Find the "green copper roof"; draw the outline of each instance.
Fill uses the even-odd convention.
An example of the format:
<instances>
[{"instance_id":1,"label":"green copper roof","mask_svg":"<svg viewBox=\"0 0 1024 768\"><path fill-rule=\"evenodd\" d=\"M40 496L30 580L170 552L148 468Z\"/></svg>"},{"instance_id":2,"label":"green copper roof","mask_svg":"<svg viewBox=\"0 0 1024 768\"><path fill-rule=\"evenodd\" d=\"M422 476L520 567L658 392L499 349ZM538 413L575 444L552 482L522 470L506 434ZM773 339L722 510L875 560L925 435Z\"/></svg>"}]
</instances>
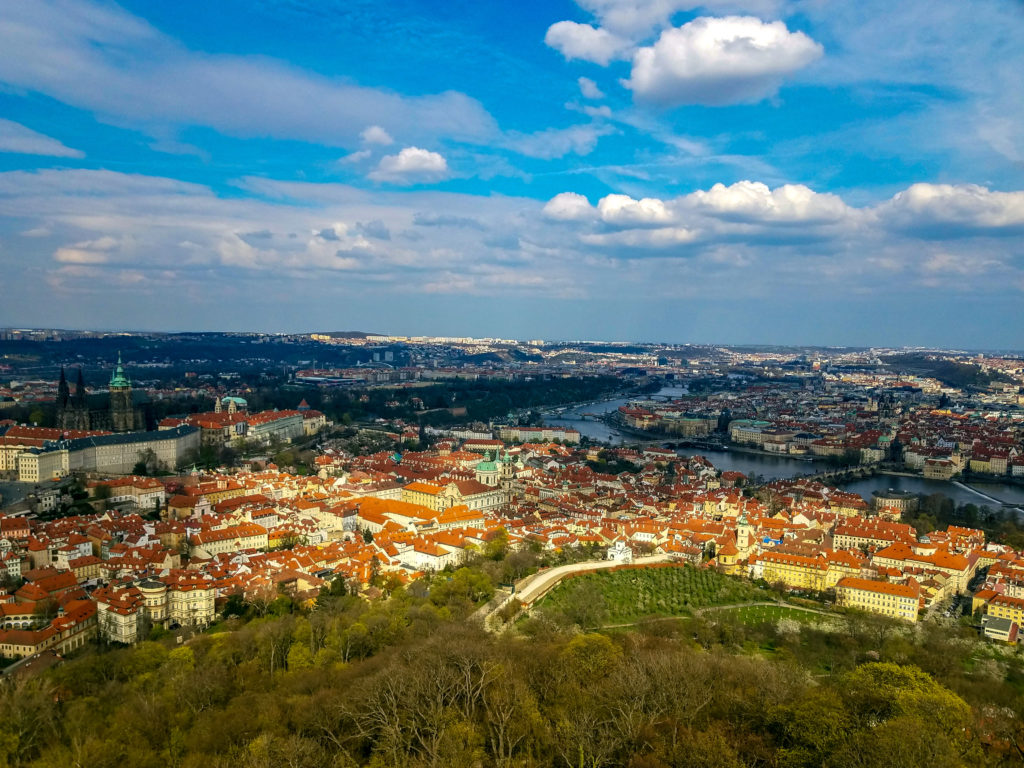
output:
<instances>
[{"instance_id":1,"label":"green copper roof","mask_svg":"<svg viewBox=\"0 0 1024 768\"><path fill-rule=\"evenodd\" d=\"M490 452L487 452L484 460L475 465L475 471L480 472L497 472L497 466L494 461L492 461Z\"/></svg>"},{"instance_id":2,"label":"green copper roof","mask_svg":"<svg viewBox=\"0 0 1024 768\"><path fill-rule=\"evenodd\" d=\"M111 377L110 383L110 387L120 387L125 388L131 386L130 380L126 377L123 367L121 356L121 354L119 353L117 366Z\"/></svg>"}]
</instances>

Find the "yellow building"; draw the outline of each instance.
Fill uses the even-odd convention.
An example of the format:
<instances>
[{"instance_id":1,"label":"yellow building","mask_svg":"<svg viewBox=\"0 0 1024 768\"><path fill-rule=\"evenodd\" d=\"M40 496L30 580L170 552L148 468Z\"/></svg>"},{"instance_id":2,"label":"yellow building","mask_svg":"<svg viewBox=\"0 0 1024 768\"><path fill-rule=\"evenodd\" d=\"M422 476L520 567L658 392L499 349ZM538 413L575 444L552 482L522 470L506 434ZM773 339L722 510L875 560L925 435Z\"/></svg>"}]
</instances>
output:
<instances>
[{"instance_id":1,"label":"yellow building","mask_svg":"<svg viewBox=\"0 0 1024 768\"><path fill-rule=\"evenodd\" d=\"M847 577L840 580L837 585L837 603L844 607L850 607L916 623L920 604L920 591L917 585L896 584L853 577Z\"/></svg>"},{"instance_id":2,"label":"yellow building","mask_svg":"<svg viewBox=\"0 0 1024 768\"><path fill-rule=\"evenodd\" d=\"M237 525L215 530L206 530L193 535L191 542L193 549L203 548L209 555L237 552L248 550L258 550L265 551L268 547L268 532L266 528L256 523L246 522Z\"/></svg>"},{"instance_id":3,"label":"yellow building","mask_svg":"<svg viewBox=\"0 0 1024 768\"><path fill-rule=\"evenodd\" d=\"M972 457L969 464L971 472L986 473L990 473L992 470L990 460L988 457L980 456L978 457Z\"/></svg>"},{"instance_id":4,"label":"yellow building","mask_svg":"<svg viewBox=\"0 0 1024 768\"><path fill-rule=\"evenodd\" d=\"M832 588L842 579L848 577L859 577L861 571L862 563L860 559L850 552L834 550L826 552L826 560L828 564L828 568L825 579L825 588Z\"/></svg>"},{"instance_id":5,"label":"yellow building","mask_svg":"<svg viewBox=\"0 0 1024 768\"><path fill-rule=\"evenodd\" d=\"M987 613L989 615L1007 619L1015 623L1019 626L1024 626L1024 598L1010 597L1004 595L1000 595L993 598L989 603Z\"/></svg>"},{"instance_id":6,"label":"yellow building","mask_svg":"<svg viewBox=\"0 0 1024 768\"><path fill-rule=\"evenodd\" d=\"M739 572L738 561L738 557L739 553L737 548L731 540L727 540L725 543L718 547L716 555L719 564L723 571L728 574L734 575Z\"/></svg>"},{"instance_id":7,"label":"yellow building","mask_svg":"<svg viewBox=\"0 0 1024 768\"><path fill-rule=\"evenodd\" d=\"M963 593L977 568L977 557L968 558L962 555L950 553L946 551L935 551L930 554L920 554L908 544L897 542L875 553L872 557L872 563L877 566L895 568L901 570L912 568L943 573L953 579L953 590L957 593Z\"/></svg>"},{"instance_id":8,"label":"yellow building","mask_svg":"<svg viewBox=\"0 0 1024 768\"><path fill-rule=\"evenodd\" d=\"M422 481L414 481L402 489L402 501L424 507L435 512L442 511L444 502L442 495L443 487L433 483Z\"/></svg>"},{"instance_id":9,"label":"yellow building","mask_svg":"<svg viewBox=\"0 0 1024 768\"><path fill-rule=\"evenodd\" d=\"M822 591L827 588L828 562L823 558L774 552L767 552L758 557L758 564L763 578L770 583L780 582L791 588Z\"/></svg>"}]
</instances>

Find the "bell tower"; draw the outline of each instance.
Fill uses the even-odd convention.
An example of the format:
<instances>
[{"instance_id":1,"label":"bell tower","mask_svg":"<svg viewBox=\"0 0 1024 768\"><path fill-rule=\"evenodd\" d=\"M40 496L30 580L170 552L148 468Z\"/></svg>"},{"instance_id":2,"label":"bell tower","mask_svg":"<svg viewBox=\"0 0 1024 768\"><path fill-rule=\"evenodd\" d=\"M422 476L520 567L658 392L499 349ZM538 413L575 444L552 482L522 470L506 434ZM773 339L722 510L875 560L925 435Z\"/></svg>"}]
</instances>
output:
<instances>
[{"instance_id":1,"label":"bell tower","mask_svg":"<svg viewBox=\"0 0 1024 768\"><path fill-rule=\"evenodd\" d=\"M110 407L112 427L114 432L123 432L132 431L136 428L131 383L125 374L120 353L119 353L117 366L112 375L109 386L110 394Z\"/></svg>"}]
</instances>

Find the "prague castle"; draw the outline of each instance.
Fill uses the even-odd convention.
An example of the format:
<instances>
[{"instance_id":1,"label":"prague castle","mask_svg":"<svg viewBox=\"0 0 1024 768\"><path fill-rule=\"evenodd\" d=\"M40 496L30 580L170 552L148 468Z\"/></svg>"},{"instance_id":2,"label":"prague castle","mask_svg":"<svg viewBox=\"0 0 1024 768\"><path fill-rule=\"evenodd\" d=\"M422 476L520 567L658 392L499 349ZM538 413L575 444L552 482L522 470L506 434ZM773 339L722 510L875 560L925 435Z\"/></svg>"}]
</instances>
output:
<instances>
[{"instance_id":1,"label":"prague castle","mask_svg":"<svg viewBox=\"0 0 1024 768\"><path fill-rule=\"evenodd\" d=\"M63 367L60 375L57 398L57 427L63 430L110 430L116 432L127 432L146 429L146 420L143 408L135 399L130 380L126 375L120 354L109 383L109 402L106 408L91 408L86 390L82 371L79 367L74 393L72 395Z\"/></svg>"}]
</instances>

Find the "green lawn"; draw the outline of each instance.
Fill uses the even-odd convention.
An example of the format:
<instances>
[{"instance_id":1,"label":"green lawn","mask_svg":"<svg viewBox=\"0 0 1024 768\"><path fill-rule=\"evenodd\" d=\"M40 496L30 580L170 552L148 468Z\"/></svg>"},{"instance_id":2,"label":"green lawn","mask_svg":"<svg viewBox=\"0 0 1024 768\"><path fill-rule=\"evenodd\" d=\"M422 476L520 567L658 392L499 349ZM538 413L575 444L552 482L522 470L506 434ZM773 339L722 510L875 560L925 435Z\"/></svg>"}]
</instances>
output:
<instances>
[{"instance_id":1,"label":"green lawn","mask_svg":"<svg viewBox=\"0 0 1024 768\"><path fill-rule=\"evenodd\" d=\"M669 567L654 567L593 572L567 579L550 592L537 606L542 611L562 614L582 626L588 627L626 623L649 617L686 616L701 608L763 600L769 595L746 580L721 574L711 570L685 565Z\"/></svg>"},{"instance_id":2,"label":"green lawn","mask_svg":"<svg viewBox=\"0 0 1024 768\"><path fill-rule=\"evenodd\" d=\"M734 619L745 625L751 626L764 623L774 623L782 619L791 619L803 623L814 623L822 620L822 615L795 608L783 606L746 606L740 608L709 611L704 614L705 618L713 621L717 619Z\"/></svg>"}]
</instances>

